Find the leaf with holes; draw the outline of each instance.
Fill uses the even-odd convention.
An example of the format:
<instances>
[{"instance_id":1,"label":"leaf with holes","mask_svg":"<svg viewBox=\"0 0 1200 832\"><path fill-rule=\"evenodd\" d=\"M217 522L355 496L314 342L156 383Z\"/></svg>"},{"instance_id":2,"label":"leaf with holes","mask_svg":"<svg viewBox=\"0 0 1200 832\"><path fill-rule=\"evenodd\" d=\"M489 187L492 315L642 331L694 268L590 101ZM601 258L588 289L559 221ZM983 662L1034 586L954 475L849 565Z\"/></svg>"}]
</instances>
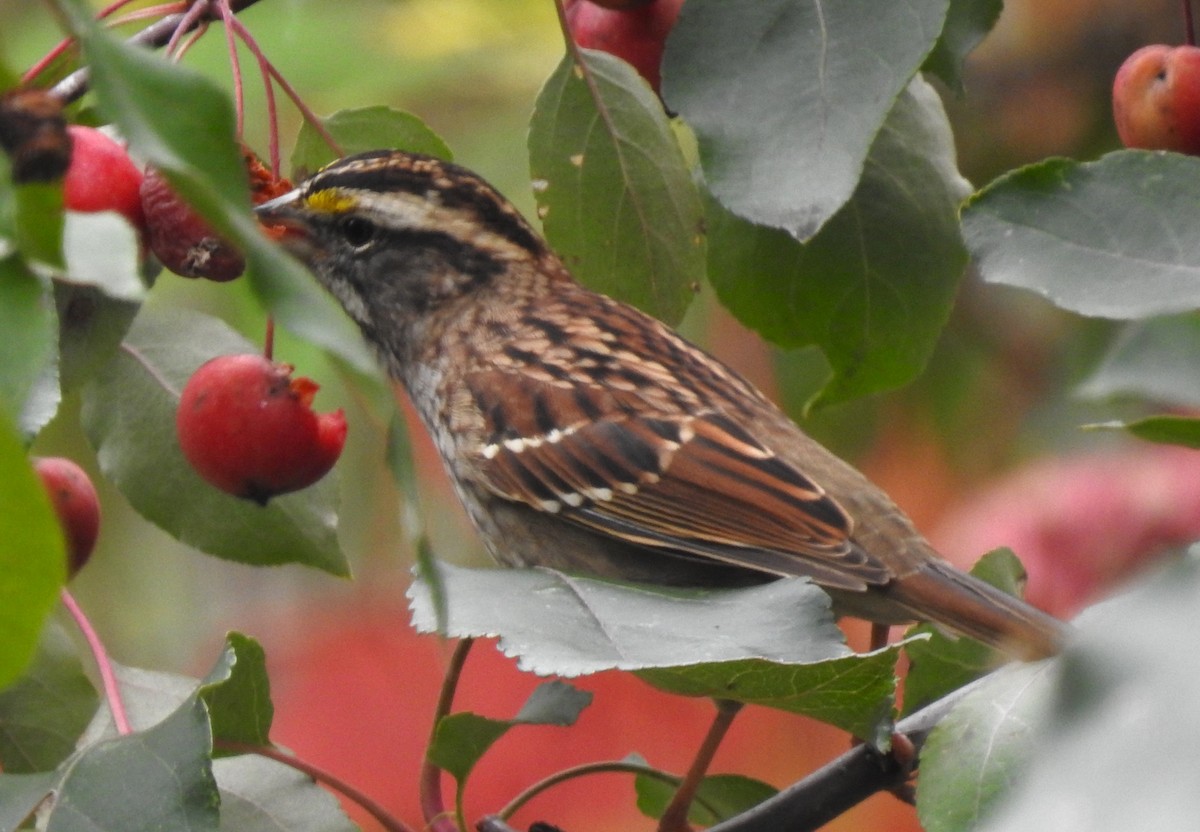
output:
<instances>
[{"instance_id":1,"label":"leaf with holes","mask_svg":"<svg viewBox=\"0 0 1200 832\"><path fill-rule=\"evenodd\" d=\"M582 49L579 66L567 55L546 83L537 100L528 140L535 195L547 238L578 279L594 289L633 304L671 324L679 322L703 276L705 257L702 204L683 154L656 95L627 63L604 53Z\"/></svg>"}]
</instances>

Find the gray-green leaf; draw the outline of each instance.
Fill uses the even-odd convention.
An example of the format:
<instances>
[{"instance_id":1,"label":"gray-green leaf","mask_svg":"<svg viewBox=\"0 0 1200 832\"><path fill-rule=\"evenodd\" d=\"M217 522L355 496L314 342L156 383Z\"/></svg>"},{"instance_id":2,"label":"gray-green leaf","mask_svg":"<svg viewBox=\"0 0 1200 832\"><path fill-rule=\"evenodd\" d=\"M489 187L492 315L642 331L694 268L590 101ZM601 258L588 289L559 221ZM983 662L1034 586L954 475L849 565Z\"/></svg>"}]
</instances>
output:
<instances>
[{"instance_id":1,"label":"gray-green leaf","mask_svg":"<svg viewBox=\"0 0 1200 832\"><path fill-rule=\"evenodd\" d=\"M1196 200L1195 183L1200 180L1200 159L1167 152L1118 151L1086 164L1056 158L1017 170L994 181L972 198L963 211L963 228L967 245L984 280L1036 291L1061 308L1094 317L1133 319L1200 309L1200 201Z\"/></svg>"}]
</instances>

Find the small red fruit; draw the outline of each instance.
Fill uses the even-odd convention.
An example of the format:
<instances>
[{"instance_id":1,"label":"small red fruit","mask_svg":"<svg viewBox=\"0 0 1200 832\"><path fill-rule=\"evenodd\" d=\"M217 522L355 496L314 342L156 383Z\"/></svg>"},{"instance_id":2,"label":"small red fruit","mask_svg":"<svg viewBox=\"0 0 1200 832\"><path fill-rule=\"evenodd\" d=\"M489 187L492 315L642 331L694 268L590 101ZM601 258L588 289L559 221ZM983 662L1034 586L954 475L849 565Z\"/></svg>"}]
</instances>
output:
<instances>
[{"instance_id":1,"label":"small red fruit","mask_svg":"<svg viewBox=\"0 0 1200 832\"><path fill-rule=\"evenodd\" d=\"M67 209L82 212L114 211L124 215L139 231L146 226L139 191L144 177L129 157L124 147L99 130L81 125L68 125L67 130L72 142L71 160L64 179L64 201Z\"/></svg>"},{"instance_id":2,"label":"small red fruit","mask_svg":"<svg viewBox=\"0 0 1200 832\"><path fill-rule=\"evenodd\" d=\"M219 282L227 282L241 275L245 267L244 258L238 250L226 241L177 194L159 172L151 168L146 171L140 190L141 203L145 216L147 245L167 269L184 277L195 278L200 277Z\"/></svg>"},{"instance_id":3,"label":"small red fruit","mask_svg":"<svg viewBox=\"0 0 1200 832\"><path fill-rule=\"evenodd\" d=\"M631 63L657 93L660 89L662 57L667 36L675 22L684 0L656 0L646 3L612 0L599 4L590 0L576 0L567 5L565 12L568 27L576 43L582 47L604 51Z\"/></svg>"},{"instance_id":4,"label":"small red fruit","mask_svg":"<svg viewBox=\"0 0 1200 832\"><path fill-rule=\"evenodd\" d=\"M47 492L64 533L68 560L68 574L73 577L87 562L93 550L98 536L100 521L99 499L93 483L83 469L71 460L59 457L49 457L34 459L34 468Z\"/></svg>"},{"instance_id":5,"label":"small red fruit","mask_svg":"<svg viewBox=\"0 0 1200 832\"><path fill-rule=\"evenodd\" d=\"M1188 45L1175 47L1159 44L1141 48L1128 57L1116 75L1113 87L1113 111L1118 133L1124 145L1131 148L1170 150L1200 156L1200 48Z\"/></svg>"},{"instance_id":6,"label":"small red fruit","mask_svg":"<svg viewBox=\"0 0 1200 832\"><path fill-rule=\"evenodd\" d=\"M318 415L310 407L319 385L307 378L291 378L292 367L252 353L216 357L199 368L185 386L177 412L177 433L183 453L201 477L220 490L264 505L271 497L307 487L325 475L338 459L346 439L347 425L343 411Z\"/></svg>"}]
</instances>

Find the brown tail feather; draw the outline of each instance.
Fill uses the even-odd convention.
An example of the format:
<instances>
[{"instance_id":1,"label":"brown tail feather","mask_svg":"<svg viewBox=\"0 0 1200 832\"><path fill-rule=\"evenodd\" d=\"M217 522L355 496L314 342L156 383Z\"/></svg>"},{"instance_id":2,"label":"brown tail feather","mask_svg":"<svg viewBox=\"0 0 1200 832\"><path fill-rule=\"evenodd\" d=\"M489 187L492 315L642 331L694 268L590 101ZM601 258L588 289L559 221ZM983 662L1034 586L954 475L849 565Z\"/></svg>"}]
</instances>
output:
<instances>
[{"instance_id":1,"label":"brown tail feather","mask_svg":"<svg viewBox=\"0 0 1200 832\"><path fill-rule=\"evenodd\" d=\"M939 624L956 633L971 637L1025 660L1034 660L1055 655L1060 651L1069 633L1069 625L939 560L923 564L918 570L891 584L884 592L889 600L910 611L915 619Z\"/></svg>"}]
</instances>

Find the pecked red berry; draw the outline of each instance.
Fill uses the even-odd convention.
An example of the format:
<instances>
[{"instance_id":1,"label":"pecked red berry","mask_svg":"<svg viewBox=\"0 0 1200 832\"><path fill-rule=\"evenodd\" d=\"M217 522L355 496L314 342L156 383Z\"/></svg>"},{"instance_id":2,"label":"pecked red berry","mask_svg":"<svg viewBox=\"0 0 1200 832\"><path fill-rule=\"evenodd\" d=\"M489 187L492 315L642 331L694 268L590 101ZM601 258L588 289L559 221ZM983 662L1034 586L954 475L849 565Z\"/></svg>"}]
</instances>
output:
<instances>
[{"instance_id":1,"label":"pecked red berry","mask_svg":"<svg viewBox=\"0 0 1200 832\"><path fill-rule=\"evenodd\" d=\"M245 267L244 257L233 245L226 241L179 196L160 173L148 167L140 189L141 204L145 215L147 245L162 264L171 271L184 277L209 279L218 282L227 282L241 275Z\"/></svg>"},{"instance_id":2,"label":"pecked red berry","mask_svg":"<svg viewBox=\"0 0 1200 832\"><path fill-rule=\"evenodd\" d=\"M343 411L318 415L310 407L318 387L310 378L291 378L292 367L252 353L216 357L199 368L185 386L177 411L176 430L183 454L204 480L223 491L264 505L271 497L305 488L323 477L333 467L345 443L347 425Z\"/></svg>"}]
</instances>

